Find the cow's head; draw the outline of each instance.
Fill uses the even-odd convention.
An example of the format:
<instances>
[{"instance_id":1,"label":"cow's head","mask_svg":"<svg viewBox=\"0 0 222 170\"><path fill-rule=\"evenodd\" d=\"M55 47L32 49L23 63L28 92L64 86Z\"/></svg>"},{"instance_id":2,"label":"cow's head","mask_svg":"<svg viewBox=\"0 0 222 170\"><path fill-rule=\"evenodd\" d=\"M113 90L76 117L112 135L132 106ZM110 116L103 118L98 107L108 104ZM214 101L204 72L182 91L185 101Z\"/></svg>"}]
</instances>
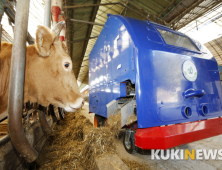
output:
<instances>
[{"instance_id":1,"label":"cow's head","mask_svg":"<svg viewBox=\"0 0 222 170\"><path fill-rule=\"evenodd\" d=\"M42 26L38 26L36 33L36 41L34 46L27 48L27 54L25 84L25 99L33 102L37 102L43 106L47 106L50 104L60 107L64 108L67 112L72 112L81 107L83 100L79 91L76 79L72 69L73 65L70 57L67 53L62 42L59 39L59 34L64 23L59 22L54 30L51 32L49 28Z\"/></svg>"}]
</instances>

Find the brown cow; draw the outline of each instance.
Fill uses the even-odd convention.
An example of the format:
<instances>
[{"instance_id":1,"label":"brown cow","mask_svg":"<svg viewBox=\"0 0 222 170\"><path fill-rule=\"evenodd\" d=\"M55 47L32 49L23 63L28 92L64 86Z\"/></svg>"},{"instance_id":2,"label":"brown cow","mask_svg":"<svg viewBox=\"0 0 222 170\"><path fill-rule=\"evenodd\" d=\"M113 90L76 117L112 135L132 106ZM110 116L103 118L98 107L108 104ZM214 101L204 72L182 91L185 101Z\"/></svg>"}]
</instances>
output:
<instances>
[{"instance_id":1,"label":"brown cow","mask_svg":"<svg viewBox=\"0 0 222 170\"><path fill-rule=\"evenodd\" d=\"M55 33L52 32L47 28L43 26L38 26L36 33L36 41L34 45L27 46L26 51L25 81L24 86L24 103L29 101L34 103L36 102L44 106L48 106L50 104L63 108L69 112L73 112L77 109L81 107L83 100L79 91L76 80L75 76L72 69L72 61L70 57L66 52L62 42L59 40L58 36L59 32ZM9 88L9 79L11 58L12 48L12 44L8 43L1 43L0 64L0 114L7 111L8 96Z\"/></svg>"}]
</instances>

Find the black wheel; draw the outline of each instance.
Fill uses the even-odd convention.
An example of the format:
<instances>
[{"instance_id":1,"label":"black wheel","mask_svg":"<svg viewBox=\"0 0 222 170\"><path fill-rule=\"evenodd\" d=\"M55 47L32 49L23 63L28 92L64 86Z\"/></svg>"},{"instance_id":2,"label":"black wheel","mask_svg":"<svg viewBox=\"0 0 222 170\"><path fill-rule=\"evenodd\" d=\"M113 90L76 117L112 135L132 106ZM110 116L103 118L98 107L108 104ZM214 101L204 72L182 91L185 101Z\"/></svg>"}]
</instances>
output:
<instances>
[{"instance_id":1,"label":"black wheel","mask_svg":"<svg viewBox=\"0 0 222 170\"><path fill-rule=\"evenodd\" d=\"M134 133L135 135L134 131L127 132L126 130L126 132L123 139L123 144L126 151L131 154L135 152L136 152L135 146L135 142ZM127 133L130 133L128 134L129 136L129 140L127 140L128 136L127 138Z\"/></svg>"},{"instance_id":2,"label":"black wheel","mask_svg":"<svg viewBox=\"0 0 222 170\"><path fill-rule=\"evenodd\" d=\"M95 128L105 126L105 124L106 118L103 117L95 114L94 121L94 127L97 127Z\"/></svg>"}]
</instances>

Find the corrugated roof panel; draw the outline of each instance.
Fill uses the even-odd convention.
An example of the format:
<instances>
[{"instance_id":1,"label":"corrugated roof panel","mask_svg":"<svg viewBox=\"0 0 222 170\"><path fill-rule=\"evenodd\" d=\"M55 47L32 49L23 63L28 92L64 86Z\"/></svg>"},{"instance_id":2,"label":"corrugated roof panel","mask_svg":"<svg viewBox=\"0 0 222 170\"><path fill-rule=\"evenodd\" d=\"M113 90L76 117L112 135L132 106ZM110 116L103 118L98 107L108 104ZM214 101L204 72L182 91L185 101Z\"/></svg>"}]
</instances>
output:
<instances>
[{"instance_id":1,"label":"corrugated roof panel","mask_svg":"<svg viewBox=\"0 0 222 170\"><path fill-rule=\"evenodd\" d=\"M198 21L200 17L204 15L203 14L207 15L208 18L212 18L213 16L212 10L216 10L212 8L218 8L215 6L221 5L221 1L217 1L207 0L204 1L197 1L195 2L199 4L195 7L190 9L191 10L187 12L187 14L180 18L176 19L175 19L174 23L175 23L174 29L175 28L178 30L182 28L185 29L184 27L186 24L186 27L192 27L196 24L194 23L191 24L193 25L190 25L192 21L196 20L198 17Z\"/></svg>"},{"instance_id":2,"label":"corrugated roof panel","mask_svg":"<svg viewBox=\"0 0 222 170\"><path fill-rule=\"evenodd\" d=\"M220 66L222 65L222 37L220 37L216 39L209 42L205 44L204 44L212 54L215 58Z\"/></svg>"},{"instance_id":3,"label":"corrugated roof panel","mask_svg":"<svg viewBox=\"0 0 222 170\"><path fill-rule=\"evenodd\" d=\"M33 38L35 38L35 36L36 30L38 25L42 25L43 24L44 14L44 0L30 0L29 16L28 25L28 31ZM4 33L4 37L5 35L9 41L10 38L12 40L14 36L13 33L13 31L11 25L9 25L9 23L7 15L4 13L1 23L3 25L3 29L8 32L6 33L8 34Z\"/></svg>"},{"instance_id":4,"label":"corrugated roof panel","mask_svg":"<svg viewBox=\"0 0 222 170\"><path fill-rule=\"evenodd\" d=\"M150 0L129 0L131 1L125 0L121 1L117 0L101 0L101 4L110 3L115 3L117 2L122 4L112 4L104 6L99 6L95 19L96 20L90 20L88 14L89 16L89 10L91 10L95 7L83 7L89 9L85 11L85 14L81 14L84 8L75 7L84 3L76 0L73 6L73 11L79 10L80 14L71 16L74 18L79 17L85 20L102 24L106 23L107 17L107 13L114 14L119 14L141 19L148 19L158 23L166 24L167 25L166 21L173 25L169 25L174 27L176 29L180 28L189 23L199 15L201 15L205 12L211 10L207 7L213 7L219 1L205 0L201 0L197 1L193 0L154 0L156 1ZM88 69L85 65L87 64L89 55L95 43L97 38L92 39L86 40L84 44L88 44L86 49L81 56L84 56L82 66L81 64L81 69L78 75L78 81L82 82L88 79ZM77 35L82 34L84 38L87 38L97 36L99 35L103 27L94 25L90 34L86 37L86 34L85 29L89 28L90 28L89 24L88 26L83 26L86 28L73 34L73 40L76 40ZM83 5L92 4L92 1L86 1ZM205 22L207 18L201 18L199 22ZM73 59L77 59L76 54L72 53ZM200 5L206 5L206 8L196 7ZM83 53L83 48L78 47L77 51L82 51ZM75 42L72 46L75 48ZM78 70L76 69L75 73L78 73ZM79 39L82 36L78 36ZM166 20L164 21L160 19ZM126 7L123 6L126 5Z\"/></svg>"},{"instance_id":5,"label":"corrugated roof panel","mask_svg":"<svg viewBox=\"0 0 222 170\"><path fill-rule=\"evenodd\" d=\"M205 43L221 36L222 32L221 25L217 23L221 23L221 19L218 19L218 17L221 17L222 9L222 4L219 4L213 8L205 14L197 19L186 26L179 30L180 31L198 40L202 43ZM217 18L216 20L214 19Z\"/></svg>"}]
</instances>

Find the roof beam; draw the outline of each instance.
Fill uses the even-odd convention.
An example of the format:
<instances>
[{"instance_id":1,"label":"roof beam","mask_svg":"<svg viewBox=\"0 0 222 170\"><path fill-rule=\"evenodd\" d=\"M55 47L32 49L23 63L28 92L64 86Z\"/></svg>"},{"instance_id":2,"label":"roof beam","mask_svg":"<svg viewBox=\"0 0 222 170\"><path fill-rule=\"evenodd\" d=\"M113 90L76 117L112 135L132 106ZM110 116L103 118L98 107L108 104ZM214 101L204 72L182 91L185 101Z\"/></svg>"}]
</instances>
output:
<instances>
[{"instance_id":1,"label":"roof beam","mask_svg":"<svg viewBox=\"0 0 222 170\"><path fill-rule=\"evenodd\" d=\"M72 19L68 19L71 21L75 22L79 22L89 24L96 25L103 26L105 25L94 22L91 22L82 20Z\"/></svg>"},{"instance_id":2,"label":"roof beam","mask_svg":"<svg viewBox=\"0 0 222 170\"><path fill-rule=\"evenodd\" d=\"M98 36L94 36L94 37L85 38L72 41L70 41L70 43L74 43L87 40L91 39L98 38Z\"/></svg>"},{"instance_id":3,"label":"roof beam","mask_svg":"<svg viewBox=\"0 0 222 170\"><path fill-rule=\"evenodd\" d=\"M160 18L164 19L166 17L174 10L184 1L182 0L179 1L181 2L174 4L173 4L170 6L169 7L167 10L165 10L165 12L164 11L162 15L164 15ZM166 12L168 9L170 11ZM176 1L175 0L175 2L176 2Z\"/></svg>"},{"instance_id":4,"label":"roof beam","mask_svg":"<svg viewBox=\"0 0 222 170\"><path fill-rule=\"evenodd\" d=\"M173 29L177 29L177 30L181 28L185 25L186 25L195 20L200 16L204 14L202 13L205 13L210 10L212 10L212 8L219 4L220 2L221 4L221 0L216 1L211 4L211 8L206 8L206 10L201 13L197 15L197 14L190 12L193 10L197 7L201 6L199 5L205 0L198 0L183 12L171 21L170 22L170 26L171 24L175 25L174 24L182 19L183 19L183 17L187 14L191 14L191 13L197 16L193 18L189 21L179 27Z\"/></svg>"},{"instance_id":5,"label":"roof beam","mask_svg":"<svg viewBox=\"0 0 222 170\"><path fill-rule=\"evenodd\" d=\"M71 46L70 41L74 40L73 39L72 37L73 37L72 27L73 27L71 22L67 19L66 20L66 34L67 44L68 52L71 57L72 60L73 58L72 54L73 52L73 48L75 48ZM69 18L73 17L74 13L72 9L70 10L71 9L67 9L65 10L66 16L67 17L71 17ZM72 0L65 0L65 5L69 5L71 3L70 1ZM75 0L73 0L72 3L75 3Z\"/></svg>"},{"instance_id":6,"label":"roof beam","mask_svg":"<svg viewBox=\"0 0 222 170\"><path fill-rule=\"evenodd\" d=\"M197 1L184 11L170 22L170 23L174 23L179 20L185 15L188 13L197 6L201 3L203 2L203 0L199 0Z\"/></svg>"},{"instance_id":7,"label":"roof beam","mask_svg":"<svg viewBox=\"0 0 222 170\"><path fill-rule=\"evenodd\" d=\"M160 15L164 13L176 0L172 0L172 2L163 10L158 14L158 17L160 17Z\"/></svg>"},{"instance_id":8,"label":"roof beam","mask_svg":"<svg viewBox=\"0 0 222 170\"><path fill-rule=\"evenodd\" d=\"M165 25L166 25L164 21L161 19L151 14L144 10L142 11L144 11L149 14L146 16L143 15L139 12L138 12L132 8L126 5L119 2L114 2L116 3L106 3L100 4L102 3L94 4L83 5L69 6L65 6L62 8L67 9L73 9L80 8L95 7L101 6L114 5L120 5L126 8L139 16L145 19L150 20L150 16L152 16L156 21L157 22L159 21L161 23ZM130 1L129 0L130 4L131 4L136 7L140 12L142 8L140 8L136 5Z\"/></svg>"},{"instance_id":9,"label":"roof beam","mask_svg":"<svg viewBox=\"0 0 222 170\"><path fill-rule=\"evenodd\" d=\"M90 20L91 22L94 21L95 21L97 12L99 8L99 3L100 5L101 0L97 0L93 1L97 4L92 4L96 6L92 6L94 7ZM75 75L77 78L78 81L78 75L79 77L80 70L82 63L82 62L84 58L87 47L89 40L86 40L84 44L84 45L81 57L81 61L79 65L79 69L76 75ZM86 35L87 38L91 38L90 37L93 27L92 23L91 26L90 24ZM83 6L85 5L81 5L79 6Z\"/></svg>"}]
</instances>

